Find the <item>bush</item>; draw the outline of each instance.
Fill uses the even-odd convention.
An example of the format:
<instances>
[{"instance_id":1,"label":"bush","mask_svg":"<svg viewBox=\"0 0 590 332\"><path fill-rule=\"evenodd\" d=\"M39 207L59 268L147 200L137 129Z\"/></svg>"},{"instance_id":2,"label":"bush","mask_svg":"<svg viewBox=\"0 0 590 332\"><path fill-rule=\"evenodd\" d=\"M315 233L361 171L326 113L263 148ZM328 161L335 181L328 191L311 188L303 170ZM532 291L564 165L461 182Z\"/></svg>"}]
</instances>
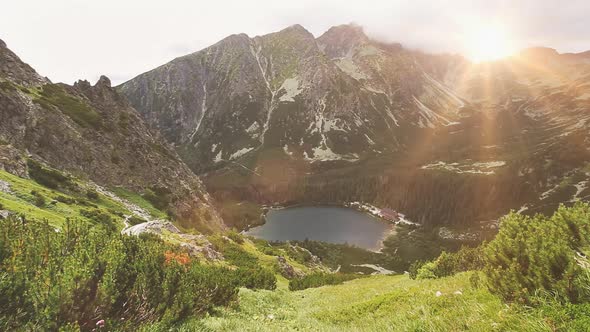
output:
<instances>
[{"instance_id":1,"label":"bush","mask_svg":"<svg viewBox=\"0 0 590 332\"><path fill-rule=\"evenodd\" d=\"M148 201L156 208L160 210L165 211L168 207L171 201L170 194L171 196L171 192L168 188L162 187L153 187L150 189L146 190L142 196Z\"/></svg>"},{"instance_id":2,"label":"bush","mask_svg":"<svg viewBox=\"0 0 590 332\"><path fill-rule=\"evenodd\" d=\"M261 289L272 290L276 289L276 282L277 280L275 274L267 269L265 268L259 267L257 268L238 268L234 273L237 286L241 287L245 287L251 289Z\"/></svg>"},{"instance_id":3,"label":"bush","mask_svg":"<svg viewBox=\"0 0 590 332\"><path fill-rule=\"evenodd\" d=\"M40 97L34 100L39 105L48 110L52 110L56 108L69 117L80 126L85 127L91 127L96 129L100 128L102 124L100 114L97 112L84 101L70 94L60 86L56 84L45 84L40 93Z\"/></svg>"},{"instance_id":4,"label":"bush","mask_svg":"<svg viewBox=\"0 0 590 332\"><path fill-rule=\"evenodd\" d=\"M33 196L33 204L37 206L37 207L41 207L45 206L46 202L46 201L45 197L38 192L34 190L30 192Z\"/></svg>"},{"instance_id":5,"label":"bush","mask_svg":"<svg viewBox=\"0 0 590 332\"><path fill-rule=\"evenodd\" d=\"M460 272L477 270L481 270L484 265L482 248L486 245L482 245L482 246L474 248L463 246L458 252L454 253L442 252L434 261L426 263L416 263L411 265L410 270L415 269L415 271L410 273L410 278L423 279L438 278L453 275Z\"/></svg>"},{"instance_id":6,"label":"bush","mask_svg":"<svg viewBox=\"0 0 590 332\"><path fill-rule=\"evenodd\" d=\"M80 215L84 216L96 224L106 228L107 229L114 232L117 229L116 222L111 215L99 209L95 209L91 210L81 210Z\"/></svg>"},{"instance_id":7,"label":"bush","mask_svg":"<svg viewBox=\"0 0 590 332\"><path fill-rule=\"evenodd\" d=\"M76 200L72 198L67 197L60 195L55 198L56 201L69 205L76 203Z\"/></svg>"},{"instance_id":8,"label":"bush","mask_svg":"<svg viewBox=\"0 0 590 332\"><path fill-rule=\"evenodd\" d=\"M298 290L303 290L303 289L319 287L326 285L335 285L343 283L343 282L359 278L364 276L357 274L353 274L335 273L331 274L323 273L312 273L299 278L292 279L289 283L289 290L293 291Z\"/></svg>"},{"instance_id":9,"label":"bush","mask_svg":"<svg viewBox=\"0 0 590 332\"><path fill-rule=\"evenodd\" d=\"M244 243L244 239L243 236L236 231L234 230L232 230L227 233L228 238L239 244L243 244Z\"/></svg>"},{"instance_id":10,"label":"bush","mask_svg":"<svg viewBox=\"0 0 590 332\"><path fill-rule=\"evenodd\" d=\"M540 215L529 217L513 213L503 218L499 234L485 249L485 268L490 290L507 300L531 303L535 294L539 292L549 292L561 301L582 302L590 300L587 272L575 257L590 243L590 205L578 202L573 208L560 207L552 217L548 218Z\"/></svg>"},{"instance_id":11,"label":"bush","mask_svg":"<svg viewBox=\"0 0 590 332\"><path fill-rule=\"evenodd\" d=\"M173 253L174 257L185 257L154 235L131 237L108 231L102 228L68 220L58 233L47 222L21 221L14 216L0 223L0 330L57 330L64 326L74 330L92 330L99 319L105 319L107 330L134 330L139 323L146 324L157 322L167 326L186 318L206 313L216 306L227 305L237 297L234 273L226 268L202 265L191 260L182 265L174 259L166 261L166 253Z\"/></svg>"},{"instance_id":12,"label":"bush","mask_svg":"<svg viewBox=\"0 0 590 332\"><path fill-rule=\"evenodd\" d=\"M132 216L127 219L127 223L132 226L135 225L147 222L145 219L136 216Z\"/></svg>"},{"instance_id":13,"label":"bush","mask_svg":"<svg viewBox=\"0 0 590 332\"><path fill-rule=\"evenodd\" d=\"M27 159L28 170L29 176L38 183L44 186L52 189L65 188L72 188L76 186L69 177L56 170L46 168L39 163L31 159Z\"/></svg>"},{"instance_id":14,"label":"bush","mask_svg":"<svg viewBox=\"0 0 590 332\"><path fill-rule=\"evenodd\" d=\"M86 193L86 197L91 200L98 200L99 198L99 194L93 189L88 189Z\"/></svg>"},{"instance_id":15,"label":"bush","mask_svg":"<svg viewBox=\"0 0 590 332\"><path fill-rule=\"evenodd\" d=\"M416 260L418 261L415 261L411 264L410 265L408 269L409 277L412 279L416 279L417 277L418 271L426 262L420 260Z\"/></svg>"},{"instance_id":16,"label":"bush","mask_svg":"<svg viewBox=\"0 0 590 332\"><path fill-rule=\"evenodd\" d=\"M217 251L221 252L227 262L237 267L252 268L256 268L259 266L257 257L249 253L243 249L239 245L230 242L222 238L211 239L213 243Z\"/></svg>"}]
</instances>

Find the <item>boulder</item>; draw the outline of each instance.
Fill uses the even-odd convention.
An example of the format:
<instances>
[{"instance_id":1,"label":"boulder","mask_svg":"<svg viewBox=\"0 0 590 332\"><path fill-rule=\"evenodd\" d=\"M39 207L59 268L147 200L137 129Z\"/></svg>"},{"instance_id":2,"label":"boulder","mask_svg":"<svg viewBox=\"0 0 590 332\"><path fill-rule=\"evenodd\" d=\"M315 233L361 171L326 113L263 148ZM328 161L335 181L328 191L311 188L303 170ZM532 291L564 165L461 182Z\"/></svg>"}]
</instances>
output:
<instances>
[{"instance_id":1,"label":"boulder","mask_svg":"<svg viewBox=\"0 0 590 332\"><path fill-rule=\"evenodd\" d=\"M10 211L6 210L0 210L0 219L7 219L10 215L11 214Z\"/></svg>"},{"instance_id":2,"label":"boulder","mask_svg":"<svg viewBox=\"0 0 590 332\"><path fill-rule=\"evenodd\" d=\"M291 279L302 276L304 274L297 270L294 267L289 264L285 258L281 256L277 256L277 260L279 268L281 275L288 279Z\"/></svg>"}]
</instances>

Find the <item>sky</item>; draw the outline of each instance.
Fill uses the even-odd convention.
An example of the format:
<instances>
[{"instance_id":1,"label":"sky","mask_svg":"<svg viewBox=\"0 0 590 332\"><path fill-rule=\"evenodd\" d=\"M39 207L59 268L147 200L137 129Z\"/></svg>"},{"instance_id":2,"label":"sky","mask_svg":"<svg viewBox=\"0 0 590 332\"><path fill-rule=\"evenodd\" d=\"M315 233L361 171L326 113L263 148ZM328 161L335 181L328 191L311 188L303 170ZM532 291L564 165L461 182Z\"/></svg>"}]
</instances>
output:
<instances>
[{"instance_id":1,"label":"sky","mask_svg":"<svg viewBox=\"0 0 590 332\"><path fill-rule=\"evenodd\" d=\"M107 75L114 84L118 84L180 56L200 50L231 34L242 33L255 36L277 31L294 24L301 24L317 37L334 25L353 23L363 26L369 36L382 41L399 42L406 47L436 53L470 54L474 38L485 39L486 33L480 38L473 32L489 26L499 27L510 48L515 50L533 46L549 46L563 53L590 50L590 0L460 0L432 1L368 0L360 1L338 0L206 0L3 0L0 16L0 38L25 61L54 82L72 83L79 79L86 79L94 83L100 75Z\"/></svg>"}]
</instances>

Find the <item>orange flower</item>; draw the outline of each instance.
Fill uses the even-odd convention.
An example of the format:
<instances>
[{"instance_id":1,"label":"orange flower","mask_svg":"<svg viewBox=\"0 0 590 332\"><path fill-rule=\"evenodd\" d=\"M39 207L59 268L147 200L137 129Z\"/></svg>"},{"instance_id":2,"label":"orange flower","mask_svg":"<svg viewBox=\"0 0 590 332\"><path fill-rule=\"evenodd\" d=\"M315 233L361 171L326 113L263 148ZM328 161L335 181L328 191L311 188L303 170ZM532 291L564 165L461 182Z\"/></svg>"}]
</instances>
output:
<instances>
[{"instance_id":1,"label":"orange flower","mask_svg":"<svg viewBox=\"0 0 590 332\"><path fill-rule=\"evenodd\" d=\"M181 265L185 265L189 264L191 260L187 253L176 253L171 251L167 251L163 254L165 255L165 261L166 265L170 264L174 261L177 263Z\"/></svg>"}]
</instances>

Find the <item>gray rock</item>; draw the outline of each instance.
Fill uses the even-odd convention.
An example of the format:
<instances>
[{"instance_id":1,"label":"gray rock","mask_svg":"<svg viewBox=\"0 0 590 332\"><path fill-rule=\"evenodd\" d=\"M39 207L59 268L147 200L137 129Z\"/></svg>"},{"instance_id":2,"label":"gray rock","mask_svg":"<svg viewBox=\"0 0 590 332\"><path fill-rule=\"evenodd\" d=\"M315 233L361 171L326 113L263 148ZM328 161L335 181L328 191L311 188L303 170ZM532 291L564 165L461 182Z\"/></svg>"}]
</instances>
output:
<instances>
[{"instance_id":1,"label":"gray rock","mask_svg":"<svg viewBox=\"0 0 590 332\"><path fill-rule=\"evenodd\" d=\"M277 256L277 261L281 275L288 279L290 279L302 276L304 274L300 271L299 271L289 264L284 257L280 256Z\"/></svg>"},{"instance_id":2,"label":"gray rock","mask_svg":"<svg viewBox=\"0 0 590 332\"><path fill-rule=\"evenodd\" d=\"M0 219L5 219L9 217L11 213L10 211L6 210L0 210Z\"/></svg>"}]
</instances>

